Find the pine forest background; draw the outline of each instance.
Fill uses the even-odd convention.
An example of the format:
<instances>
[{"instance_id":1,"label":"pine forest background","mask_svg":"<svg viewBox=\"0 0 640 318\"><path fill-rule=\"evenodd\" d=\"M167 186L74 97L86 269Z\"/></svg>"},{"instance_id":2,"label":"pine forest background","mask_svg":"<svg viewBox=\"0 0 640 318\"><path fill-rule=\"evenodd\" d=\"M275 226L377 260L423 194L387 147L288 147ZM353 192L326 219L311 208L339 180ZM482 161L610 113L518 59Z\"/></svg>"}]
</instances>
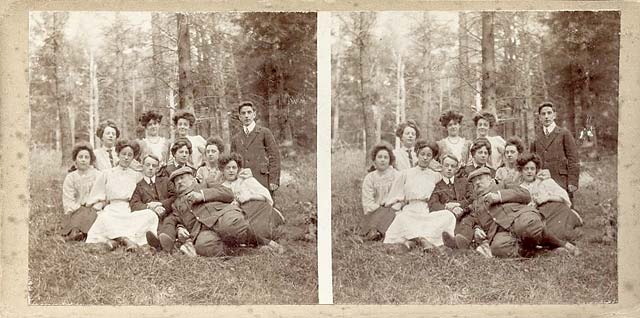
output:
<instances>
[{"instance_id":1,"label":"pine forest background","mask_svg":"<svg viewBox=\"0 0 640 318\"><path fill-rule=\"evenodd\" d=\"M538 103L551 100L557 107L557 123L573 132L581 145L602 151L615 152L617 148L618 118L618 72L620 15L617 11L523 12L357 12L332 14L332 47L332 139L334 148L346 146L369 150L373 144L382 139L393 143L396 124L409 118L417 121L427 138L437 140L446 136L446 131L438 121L441 112L451 109L463 112L462 134L467 138L476 138L471 118L476 111L485 110L495 113L499 120L494 132L504 137L518 135L529 143L533 141Z\"/></svg>"},{"instance_id":2,"label":"pine forest background","mask_svg":"<svg viewBox=\"0 0 640 318\"><path fill-rule=\"evenodd\" d=\"M167 138L172 134L170 115L174 110L187 109L194 111L197 119L193 132L203 136L220 135L226 142L239 126L236 105L242 100L252 100L258 107L258 121L272 130L285 155L300 151L306 153L315 151L315 133L316 113L316 13L190 13L112 12L106 13L32 12L30 18L30 94L32 146L56 150L63 155L63 162L69 162L72 144L80 140L98 142L94 136L96 124L107 118L115 120L126 138L143 137L143 130L137 122L138 115L153 108L164 115L161 131Z\"/></svg>"}]
</instances>

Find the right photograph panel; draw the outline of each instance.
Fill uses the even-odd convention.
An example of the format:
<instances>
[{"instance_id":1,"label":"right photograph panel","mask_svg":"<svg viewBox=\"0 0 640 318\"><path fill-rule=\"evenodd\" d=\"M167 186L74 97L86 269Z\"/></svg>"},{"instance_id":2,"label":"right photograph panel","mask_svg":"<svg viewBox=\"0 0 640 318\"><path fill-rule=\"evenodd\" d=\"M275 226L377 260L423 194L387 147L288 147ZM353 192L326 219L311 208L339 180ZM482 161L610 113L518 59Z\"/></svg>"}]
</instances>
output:
<instances>
[{"instance_id":1,"label":"right photograph panel","mask_svg":"<svg viewBox=\"0 0 640 318\"><path fill-rule=\"evenodd\" d=\"M334 302L340 304L548 304L617 303L617 160L620 11L584 11L432 12L341 12L332 14L332 211Z\"/></svg>"}]
</instances>

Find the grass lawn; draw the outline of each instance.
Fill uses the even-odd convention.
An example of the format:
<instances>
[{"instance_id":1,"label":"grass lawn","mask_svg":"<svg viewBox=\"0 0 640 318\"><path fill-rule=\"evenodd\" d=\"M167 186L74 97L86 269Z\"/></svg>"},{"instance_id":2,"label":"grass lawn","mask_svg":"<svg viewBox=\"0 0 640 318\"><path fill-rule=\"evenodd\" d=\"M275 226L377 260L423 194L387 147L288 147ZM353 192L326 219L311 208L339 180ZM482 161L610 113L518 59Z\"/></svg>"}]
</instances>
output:
<instances>
[{"instance_id":1,"label":"grass lawn","mask_svg":"<svg viewBox=\"0 0 640 318\"><path fill-rule=\"evenodd\" d=\"M29 239L29 295L31 304L118 305L234 304L317 304L317 262L316 243L303 240L307 226L305 222L308 218L303 207L304 202L316 202L315 154L296 159L295 163L291 160L283 161L283 170L288 172L291 180L276 192L276 202L287 219L280 242L285 248L285 255L274 255L254 249L241 250L236 256L221 258L189 258L180 254L164 254L148 255L125 252L120 248L112 252L106 252L95 244L65 243L59 234L62 211L61 194L62 182L66 173L54 152L33 151L31 156Z\"/></svg>"},{"instance_id":2,"label":"grass lawn","mask_svg":"<svg viewBox=\"0 0 640 318\"><path fill-rule=\"evenodd\" d=\"M361 199L361 183L365 174L364 155L361 151L335 152L332 157L332 210L334 301L339 304L495 304L500 303L521 304L617 303L617 255L616 244L606 244L601 239L603 231L603 214L600 202L611 199L615 208L617 189L617 166L615 157L604 157L598 162L587 162L582 164L582 171L593 178L593 182L580 188L574 197L575 207L580 211L585 223L582 229L583 234L577 243L582 252L578 257L561 256L546 254L527 259L487 259L471 251L452 250L445 256L437 256L416 251L403 254L396 253L380 242L362 242L356 234L358 223L362 214Z\"/></svg>"}]
</instances>

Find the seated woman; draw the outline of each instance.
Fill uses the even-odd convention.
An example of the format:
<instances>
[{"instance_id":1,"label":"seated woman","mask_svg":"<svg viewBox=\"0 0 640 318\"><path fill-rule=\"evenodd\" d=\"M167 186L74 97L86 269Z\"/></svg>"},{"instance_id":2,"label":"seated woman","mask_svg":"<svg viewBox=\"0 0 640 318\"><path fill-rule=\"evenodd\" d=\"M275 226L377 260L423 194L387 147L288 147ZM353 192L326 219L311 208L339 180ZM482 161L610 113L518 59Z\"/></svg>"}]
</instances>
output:
<instances>
[{"instance_id":1,"label":"seated woman","mask_svg":"<svg viewBox=\"0 0 640 318\"><path fill-rule=\"evenodd\" d=\"M96 158L91 146L85 143L75 145L71 154L74 161L74 165L63 181L62 202L64 211L63 228L62 233L65 237L65 241L78 241L82 240L96 219L97 215L94 209L87 205L87 199L96 180L101 173L92 165L95 163Z\"/></svg>"},{"instance_id":2,"label":"seated woman","mask_svg":"<svg viewBox=\"0 0 640 318\"><path fill-rule=\"evenodd\" d=\"M526 153L521 156L517 161L517 165L523 179L521 186L530 192L532 199L530 205L536 207L542 216L548 231L560 239L571 242L577 238L577 233L576 228L583 224L582 218L571 207L571 202L566 191L552 179L548 170L540 170L541 160L536 154Z\"/></svg>"},{"instance_id":3,"label":"seated woman","mask_svg":"<svg viewBox=\"0 0 640 318\"><path fill-rule=\"evenodd\" d=\"M424 140L420 140L415 145L418 156L418 166L400 172L393 183L388 196L385 202L385 206L390 207L396 212L396 216L385 234L384 243L397 243L404 244L408 249L412 248L411 241L416 241L425 249L430 249L434 247L443 245L442 233L447 232L452 235L456 224L456 219L453 213L445 210L441 211L429 211L428 201L435 187L435 184L441 180L441 174L429 168L431 162L438 154L438 146L434 143L429 143Z\"/></svg>"},{"instance_id":4,"label":"seated woman","mask_svg":"<svg viewBox=\"0 0 640 318\"><path fill-rule=\"evenodd\" d=\"M160 169L158 173L159 176L166 177L168 178L171 174L173 172L184 166L190 167L195 175L196 170L189 162L189 158L191 158L192 146L189 140L185 138L179 138L171 145L171 152L173 160L168 164Z\"/></svg>"},{"instance_id":5,"label":"seated woman","mask_svg":"<svg viewBox=\"0 0 640 318\"><path fill-rule=\"evenodd\" d=\"M219 184L225 181L224 180L222 173L218 167L218 161L220 153L224 152L224 144L221 138L217 137L210 137L207 141L205 148L205 159L202 165L197 169L196 178L200 184L206 187L210 187L215 184Z\"/></svg>"},{"instance_id":6,"label":"seated woman","mask_svg":"<svg viewBox=\"0 0 640 318\"><path fill-rule=\"evenodd\" d=\"M481 167L485 166L489 168L491 172L491 176L494 177L495 175L495 170L488 166L488 161L492 153L491 143L485 138L477 138L473 143L470 149L471 157L471 162L465 166L464 174L460 176L467 176L473 171Z\"/></svg>"},{"instance_id":7,"label":"seated woman","mask_svg":"<svg viewBox=\"0 0 640 318\"><path fill-rule=\"evenodd\" d=\"M508 137L505 147L504 154L503 166L502 166L496 170L495 177L496 182L500 184L503 183L507 186L518 185L521 183L521 177L516 162L520 154L522 154L524 150L524 145L521 139L516 136Z\"/></svg>"},{"instance_id":8,"label":"seated woman","mask_svg":"<svg viewBox=\"0 0 640 318\"><path fill-rule=\"evenodd\" d=\"M382 238L395 216L395 212L388 207L384 207L384 201L398 172L392 167L395 162L395 157L391 145L384 142L373 147L371 154L371 158L373 162L373 166L363 180L362 189L362 201L364 217L360 225L362 232L368 240L377 240Z\"/></svg>"},{"instance_id":9,"label":"seated woman","mask_svg":"<svg viewBox=\"0 0 640 318\"><path fill-rule=\"evenodd\" d=\"M273 240L275 237L273 230L278 226L284 223L284 219L281 214L277 210L273 208L273 200L268 190L246 171L250 169L242 169L242 157L236 153L219 156L219 169L222 170L224 178L222 185L232 190L234 194L235 198L234 204L239 205L241 209L245 212L247 220L255 235L262 238Z\"/></svg>"},{"instance_id":10,"label":"seated woman","mask_svg":"<svg viewBox=\"0 0 640 318\"><path fill-rule=\"evenodd\" d=\"M132 212L129 205L129 201L138 182L143 178L142 174L131 169L129 165L139 151L139 147L136 142L127 140L119 140L115 147L119 158L117 166L104 172L96 181L87 200L87 205L93 205L94 209L100 210L97 218L87 235L86 243L107 243L110 250L123 243L129 251L137 249L138 245L147 244L146 237L146 232L151 231L155 233L158 225L158 216L150 209Z\"/></svg>"}]
</instances>

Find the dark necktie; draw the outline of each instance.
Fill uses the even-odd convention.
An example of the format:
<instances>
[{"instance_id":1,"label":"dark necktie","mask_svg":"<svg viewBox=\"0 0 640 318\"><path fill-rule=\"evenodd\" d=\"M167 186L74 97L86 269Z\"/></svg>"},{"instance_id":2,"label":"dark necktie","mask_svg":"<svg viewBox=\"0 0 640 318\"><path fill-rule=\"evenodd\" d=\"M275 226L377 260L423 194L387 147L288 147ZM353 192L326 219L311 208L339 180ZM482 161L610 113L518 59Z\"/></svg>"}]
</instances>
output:
<instances>
[{"instance_id":1,"label":"dark necktie","mask_svg":"<svg viewBox=\"0 0 640 318\"><path fill-rule=\"evenodd\" d=\"M107 151L108 153L111 166L112 168L114 165L114 160L112 152L112 149L108 149Z\"/></svg>"},{"instance_id":2,"label":"dark necktie","mask_svg":"<svg viewBox=\"0 0 640 318\"><path fill-rule=\"evenodd\" d=\"M413 159L412 156L411 149L408 149L406 150L408 155L410 166L413 167L414 165Z\"/></svg>"}]
</instances>

